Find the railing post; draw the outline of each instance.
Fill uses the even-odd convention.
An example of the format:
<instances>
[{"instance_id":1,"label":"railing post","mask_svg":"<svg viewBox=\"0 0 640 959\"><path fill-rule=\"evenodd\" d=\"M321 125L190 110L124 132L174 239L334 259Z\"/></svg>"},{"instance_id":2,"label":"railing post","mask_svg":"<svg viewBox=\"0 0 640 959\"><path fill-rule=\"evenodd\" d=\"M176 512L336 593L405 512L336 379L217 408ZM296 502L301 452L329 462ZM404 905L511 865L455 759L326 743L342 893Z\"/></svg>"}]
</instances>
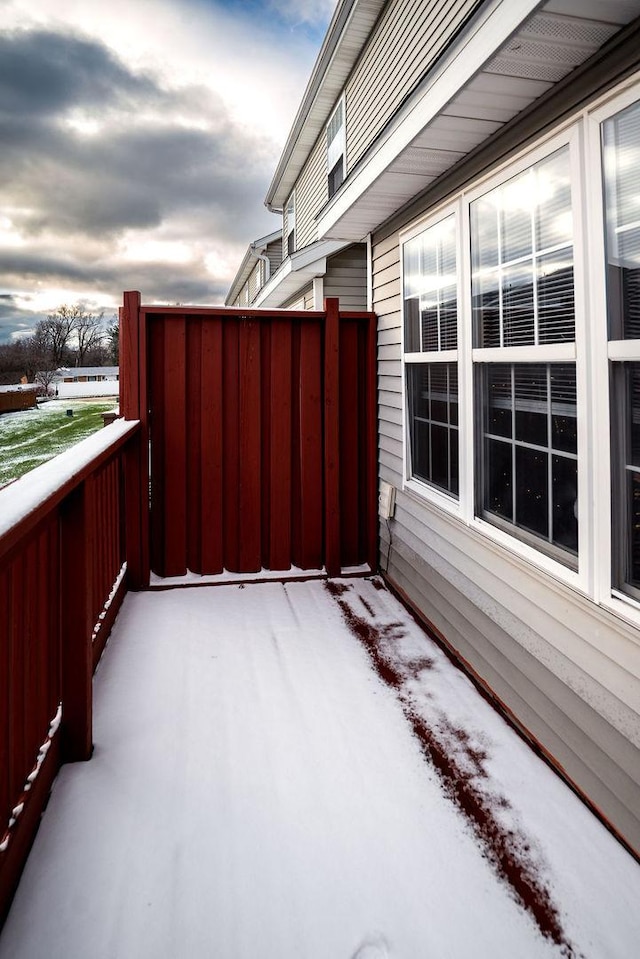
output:
<instances>
[{"instance_id":1,"label":"railing post","mask_svg":"<svg viewBox=\"0 0 640 959\"><path fill-rule=\"evenodd\" d=\"M149 556L149 437L147 380L147 349L146 318L142 313L140 292L130 291L124 293L124 303L120 313L120 410L126 420L137 419L141 421L141 430L133 442L129 443L124 453L125 484L126 546L128 585L133 590L147 587L150 579Z\"/></svg>"},{"instance_id":2,"label":"railing post","mask_svg":"<svg viewBox=\"0 0 640 959\"><path fill-rule=\"evenodd\" d=\"M325 501L325 566L329 576L338 576L341 571L340 484L339 380L340 364L339 342L340 330L339 303L338 298L326 298L325 303L324 374L324 475Z\"/></svg>"},{"instance_id":3,"label":"railing post","mask_svg":"<svg viewBox=\"0 0 640 959\"><path fill-rule=\"evenodd\" d=\"M91 606L91 586L88 563L91 552L90 536L94 525L88 509L89 499L86 494L86 483L71 492L60 508L61 528L60 561L61 592L62 718L62 761L75 761L88 760L92 752L92 678L93 668Z\"/></svg>"}]
</instances>

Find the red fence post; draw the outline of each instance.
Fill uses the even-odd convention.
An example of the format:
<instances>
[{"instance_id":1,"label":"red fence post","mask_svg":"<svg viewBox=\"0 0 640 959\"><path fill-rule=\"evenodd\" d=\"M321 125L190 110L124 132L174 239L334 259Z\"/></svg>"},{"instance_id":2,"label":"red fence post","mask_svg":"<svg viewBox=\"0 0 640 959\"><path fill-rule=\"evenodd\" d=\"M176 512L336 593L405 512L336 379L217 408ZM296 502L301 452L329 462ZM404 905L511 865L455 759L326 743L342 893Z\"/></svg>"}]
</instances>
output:
<instances>
[{"instance_id":1,"label":"red fence post","mask_svg":"<svg viewBox=\"0 0 640 959\"><path fill-rule=\"evenodd\" d=\"M373 574L378 571L378 545L379 533L378 510L378 410L377 387L377 316L372 313L367 324L365 368L366 372L366 402L367 419L365 425L367 436L366 488L367 492L366 520L367 536L367 561Z\"/></svg>"},{"instance_id":2,"label":"red fence post","mask_svg":"<svg viewBox=\"0 0 640 959\"><path fill-rule=\"evenodd\" d=\"M94 526L94 517L90 515L90 503L84 483L70 494L62 506L60 515L61 527L60 561L61 591L62 699L62 752L64 761L89 760L92 750L92 675L93 669L91 608L89 558L92 554L89 532Z\"/></svg>"},{"instance_id":3,"label":"red fence post","mask_svg":"<svg viewBox=\"0 0 640 959\"><path fill-rule=\"evenodd\" d=\"M339 352L339 302L337 298L327 298L325 302L324 385L324 462L325 565L329 576L337 576L341 573L340 478L339 369L340 365ZM357 415L357 411L353 410L353 416Z\"/></svg>"},{"instance_id":4,"label":"red fence post","mask_svg":"<svg viewBox=\"0 0 640 959\"><path fill-rule=\"evenodd\" d=\"M133 590L147 587L150 579L149 550L149 431L148 413L146 317L140 309L141 294L135 290L124 293L124 305L120 312L120 411L126 420L141 420L141 431L127 447L124 454L126 511L125 530L127 568L129 585Z\"/></svg>"}]
</instances>

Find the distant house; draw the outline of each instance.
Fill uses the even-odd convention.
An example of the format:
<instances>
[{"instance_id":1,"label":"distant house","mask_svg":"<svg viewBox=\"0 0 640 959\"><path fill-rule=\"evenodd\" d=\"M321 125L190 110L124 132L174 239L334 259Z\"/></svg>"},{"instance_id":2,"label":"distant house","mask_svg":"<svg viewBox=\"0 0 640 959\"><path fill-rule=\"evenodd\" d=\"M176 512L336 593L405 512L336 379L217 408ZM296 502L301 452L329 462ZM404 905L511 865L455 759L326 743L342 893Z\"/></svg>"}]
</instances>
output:
<instances>
[{"instance_id":1,"label":"distant house","mask_svg":"<svg viewBox=\"0 0 640 959\"><path fill-rule=\"evenodd\" d=\"M37 404L37 396L38 388L37 384L20 384L16 385L0 386L0 413L19 411L35 407Z\"/></svg>"},{"instance_id":2,"label":"distant house","mask_svg":"<svg viewBox=\"0 0 640 959\"><path fill-rule=\"evenodd\" d=\"M385 493L395 492L395 512L380 523L381 563L388 579L490 691L630 842L640 847L640 0L386 0L339 0L265 201L282 219L284 260L250 301L255 306L314 308L330 293L345 307L368 304L378 317L379 480Z\"/></svg>"},{"instance_id":3,"label":"distant house","mask_svg":"<svg viewBox=\"0 0 640 959\"><path fill-rule=\"evenodd\" d=\"M108 367L87 367L59 368L51 385L57 397L65 399L100 396L117 396L119 392L119 366Z\"/></svg>"},{"instance_id":4,"label":"distant house","mask_svg":"<svg viewBox=\"0 0 640 959\"><path fill-rule=\"evenodd\" d=\"M280 266L282 261L282 230L277 230L251 243L248 248L229 290L224 305L239 307L251 305L255 305L265 285L269 282Z\"/></svg>"}]
</instances>

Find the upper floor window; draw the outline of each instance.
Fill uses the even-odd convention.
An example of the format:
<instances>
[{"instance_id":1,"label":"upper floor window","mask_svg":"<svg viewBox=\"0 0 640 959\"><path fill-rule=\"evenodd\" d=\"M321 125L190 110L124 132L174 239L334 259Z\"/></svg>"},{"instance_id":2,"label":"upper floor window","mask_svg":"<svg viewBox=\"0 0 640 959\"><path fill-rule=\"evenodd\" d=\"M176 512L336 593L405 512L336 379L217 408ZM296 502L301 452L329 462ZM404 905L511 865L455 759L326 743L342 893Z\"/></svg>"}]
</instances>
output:
<instances>
[{"instance_id":1,"label":"upper floor window","mask_svg":"<svg viewBox=\"0 0 640 959\"><path fill-rule=\"evenodd\" d=\"M338 103L327 125L327 160L328 182L328 197L331 198L335 194L345 178L345 165L346 145L344 96Z\"/></svg>"},{"instance_id":2,"label":"upper floor window","mask_svg":"<svg viewBox=\"0 0 640 959\"><path fill-rule=\"evenodd\" d=\"M286 246L287 254L290 255L296 250L295 239L295 193L292 193L287 203L284 228L285 228Z\"/></svg>"},{"instance_id":3,"label":"upper floor window","mask_svg":"<svg viewBox=\"0 0 640 959\"><path fill-rule=\"evenodd\" d=\"M256 265L254 276L254 281L255 295L260 291L262 284L262 262L259 260Z\"/></svg>"}]
</instances>

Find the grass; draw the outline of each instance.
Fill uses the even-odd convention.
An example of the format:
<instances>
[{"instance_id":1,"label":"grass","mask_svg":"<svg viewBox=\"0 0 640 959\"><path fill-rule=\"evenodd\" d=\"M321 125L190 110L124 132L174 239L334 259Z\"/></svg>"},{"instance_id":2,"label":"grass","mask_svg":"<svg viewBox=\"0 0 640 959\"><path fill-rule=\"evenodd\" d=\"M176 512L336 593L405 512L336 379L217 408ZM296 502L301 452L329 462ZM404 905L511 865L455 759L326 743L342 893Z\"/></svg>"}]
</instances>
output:
<instances>
[{"instance_id":1,"label":"grass","mask_svg":"<svg viewBox=\"0 0 640 959\"><path fill-rule=\"evenodd\" d=\"M8 413L0 415L0 487L18 478L103 427L102 413L114 408L117 400L107 399L102 401L70 400L49 401L34 409L13 413ZM73 410L73 416L66 415L69 409Z\"/></svg>"}]
</instances>

